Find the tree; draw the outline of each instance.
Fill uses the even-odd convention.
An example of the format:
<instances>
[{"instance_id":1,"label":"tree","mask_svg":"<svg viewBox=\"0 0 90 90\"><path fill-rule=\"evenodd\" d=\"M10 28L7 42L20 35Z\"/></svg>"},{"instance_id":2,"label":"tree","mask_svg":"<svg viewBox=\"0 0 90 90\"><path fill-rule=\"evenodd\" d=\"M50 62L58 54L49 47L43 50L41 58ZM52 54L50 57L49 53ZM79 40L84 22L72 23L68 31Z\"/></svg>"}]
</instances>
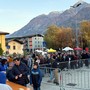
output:
<instances>
[{"instance_id":1,"label":"tree","mask_svg":"<svg viewBox=\"0 0 90 90\"><path fill-rule=\"evenodd\" d=\"M58 36L57 40L58 38L59 45L60 47L64 47L68 46L73 47L73 41L72 43L73 37L72 29L70 28L68 28L60 27L61 31L62 32L58 33L57 37Z\"/></svg>"},{"instance_id":2,"label":"tree","mask_svg":"<svg viewBox=\"0 0 90 90\"><path fill-rule=\"evenodd\" d=\"M0 53L1 57L3 54L3 50L1 46L1 43L0 46Z\"/></svg>"},{"instance_id":3,"label":"tree","mask_svg":"<svg viewBox=\"0 0 90 90\"><path fill-rule=\"evenodd\" d=\"M82 23L81 21L80 27L81 35L83 46L82 46L85 50L85 47L90 47L89 44L90 46L90 22L88 21L83 21Z\"/></svg>"},{"instance_id":4,"label":"tree","mask_svg":"<svg viewBox=\"0 0 90 90\"><path fill-rule=\"evenodd\" d=\"M73 46L72 40L73 38L72 29L70 28L58 27L54 25L53 25L49 27L44 37L45 41L47 42L47 46L48 48L52 48L56 49L61 48L67 46Z\"/></svg>"},{"instance_id":5,"label":"tree","mask_svg":"<svg viewBox=\"0 0 90 90\"><path fill-rule=\"evenodd\" d=\"M56 37L57 33L58 35L59 29L57 26L53 25L49 27L48 28L48 29L44 37L44 38L47 43L47 47L50 48L54 48L55 50L56 46L56 39L57 41Z\"/></svg>"}]
</instances>

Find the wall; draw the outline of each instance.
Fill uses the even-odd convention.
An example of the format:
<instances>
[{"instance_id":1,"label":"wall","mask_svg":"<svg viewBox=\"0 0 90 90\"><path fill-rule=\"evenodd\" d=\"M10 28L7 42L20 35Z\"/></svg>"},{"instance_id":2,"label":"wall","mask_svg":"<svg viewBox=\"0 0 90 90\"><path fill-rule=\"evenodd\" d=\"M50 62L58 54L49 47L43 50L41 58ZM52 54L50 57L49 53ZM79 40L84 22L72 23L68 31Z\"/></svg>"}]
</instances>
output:
<instances>
[{"instance_id":1,"label":"wall","mask_svg":"<svg viewBox=\"0 0 90 90\"><path fill-rule=\"evenodd\" d=\"M23 44L21 44L17 42L13 41L11 41L7 44L10 46L10 49L8 50L10 54L16 53L19 54L23 54ZM15 46L15 49L12 48Z\"/></svg>"},{"instance_id":2,"label":"wall","mask_svg":"<svg viewBox=\"0 0 90 90\"><path fill-rule=\"evenodd\" d=\"M5 35L0 35L0 40L1 46L4 51L5 52L6 52L6 48L5 39Z\"/></svg>"}]
</instances>

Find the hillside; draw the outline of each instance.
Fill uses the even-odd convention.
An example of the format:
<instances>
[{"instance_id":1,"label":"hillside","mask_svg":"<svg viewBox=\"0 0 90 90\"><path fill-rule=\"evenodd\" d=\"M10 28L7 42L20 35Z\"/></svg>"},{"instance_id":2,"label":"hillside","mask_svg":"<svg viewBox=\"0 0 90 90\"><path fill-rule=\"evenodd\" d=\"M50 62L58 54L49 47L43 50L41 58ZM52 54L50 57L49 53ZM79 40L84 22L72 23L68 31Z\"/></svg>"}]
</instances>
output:
<instances>
[{"instance_id":1,"label":"hillside","mask_svg":"<svg viewBox=\"0 0 90 90\"><path fill-rule=\"evenodd\" d=\"M18 30L12 34L8 36L8 38L17 37L21 37L31 35L40 34L44 34L47 30L47 29L49 26L54 24L58 26L62 26L76 28L74 27L82 21L85 20L90 20L90 4L86 3L87 2L77 2L77 3L72 6L74 7L71 7L68 9L60 13L61 12L51 12L47 15L43 14L38 16L34 18L26 25L19 30ZM81 5L77 6L79 3L81 3Z\"/></svg>"}]
</instances>

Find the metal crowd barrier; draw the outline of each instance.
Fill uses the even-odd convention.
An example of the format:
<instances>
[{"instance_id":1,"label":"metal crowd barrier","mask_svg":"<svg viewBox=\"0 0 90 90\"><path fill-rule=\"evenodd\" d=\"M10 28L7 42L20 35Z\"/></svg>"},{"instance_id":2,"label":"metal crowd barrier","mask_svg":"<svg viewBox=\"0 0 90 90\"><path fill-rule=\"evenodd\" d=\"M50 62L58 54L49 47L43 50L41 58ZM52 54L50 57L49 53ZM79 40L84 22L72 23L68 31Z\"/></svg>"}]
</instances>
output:
<instances>
[{"instance_id":1,"label":"metal crowd barrier","mask_svg":"<svg viewBox=\"0 0 90 90\"><path fill-rule=\"evenodd\" d=\"M87 66L85 67L89 68L90 60L90 58L86 59L82 59L69 61L59 62L58 63L58 68L62 70L66 68L69 69L76 69L84 67L82 66ZM51 69L52 64L51 66L51 62L50 64L42 64L39 66L44 67L48 67L48 65Z\"/></svg>"},{"instance_id":2,"label":"metal crowd barrier","mask_svg":"<svg viewBox=\"0 0 90 90\"><path fill-rule=\"evenodd\" d=\"M90 72L89 68L86 67L88 66L84 67L85 66L85 62L87 61L83 60L77 60L75 61L67 62L63 62L59 63L58 69L58 73L59 85L58 85L60 88L60 90L68 90L66 88L76 89L81 90L90 90ZM46 84L54 85L56 85L52 83L54 82L51 83L47 82L48 79L50 79L51 72L55 70L57 68L47 67L47 64L43 64L45 65L41 65L40 68L43 74L43 77L47 79L46 81ZM78 68L71 68L71 65L75 65L78 64ZM68 68L66 69L62 69L62 65L61 67L62 64L65 68ZM88 60L88 64L89 66L89 62ZM80 68L79 66L80 64Z\"/></svg>"},{"instance_id":3,"label":"metal crowd barrier","mask_svg":"<svg viewBox=\"0 0 90 90\"><path fill-rule=\"evenodd\" d=\"M39 67L43 75L43 76L50 77L51 72L57 68L45 67ZM58 72L60 72L61 71L58 67Z\"/></svg>"},{"instance_id":4,"label":"metal crowd barrier","mask_svg":"<svg viewBox=\"0 0 90 90\"><path fill-rule=\"evenodd\" d=\"M84 69L86 70L81 69L77 70L79 69L75 70L61 71L60 74L60 90L62 90L62 88L65 90L65 88L70 88L84 90L90 90L90 70Z\"/></svg>"}]
</instances>

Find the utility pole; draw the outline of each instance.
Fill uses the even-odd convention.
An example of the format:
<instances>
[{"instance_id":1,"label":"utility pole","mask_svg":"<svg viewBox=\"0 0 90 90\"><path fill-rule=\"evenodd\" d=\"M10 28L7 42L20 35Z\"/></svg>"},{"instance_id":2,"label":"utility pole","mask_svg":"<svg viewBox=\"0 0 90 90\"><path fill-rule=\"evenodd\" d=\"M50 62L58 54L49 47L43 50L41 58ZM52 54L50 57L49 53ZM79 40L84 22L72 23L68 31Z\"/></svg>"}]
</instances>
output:
<instances>
[{"instance_id":1,"label":"utility pole","mask_svg":"<svg viewBox=\"0 0 90 90\"><path fill-rule=\"evenodd\" d=\"M79 43L78 36L77 23L77 18L76 20L76 24L75 37L76 47L79 47ZM79 0L79 3L76 5L70 7L74 8L76 13L77 13L77 7L78 7L82 4L82 0Z\"/></svg>"}]
</instances>

